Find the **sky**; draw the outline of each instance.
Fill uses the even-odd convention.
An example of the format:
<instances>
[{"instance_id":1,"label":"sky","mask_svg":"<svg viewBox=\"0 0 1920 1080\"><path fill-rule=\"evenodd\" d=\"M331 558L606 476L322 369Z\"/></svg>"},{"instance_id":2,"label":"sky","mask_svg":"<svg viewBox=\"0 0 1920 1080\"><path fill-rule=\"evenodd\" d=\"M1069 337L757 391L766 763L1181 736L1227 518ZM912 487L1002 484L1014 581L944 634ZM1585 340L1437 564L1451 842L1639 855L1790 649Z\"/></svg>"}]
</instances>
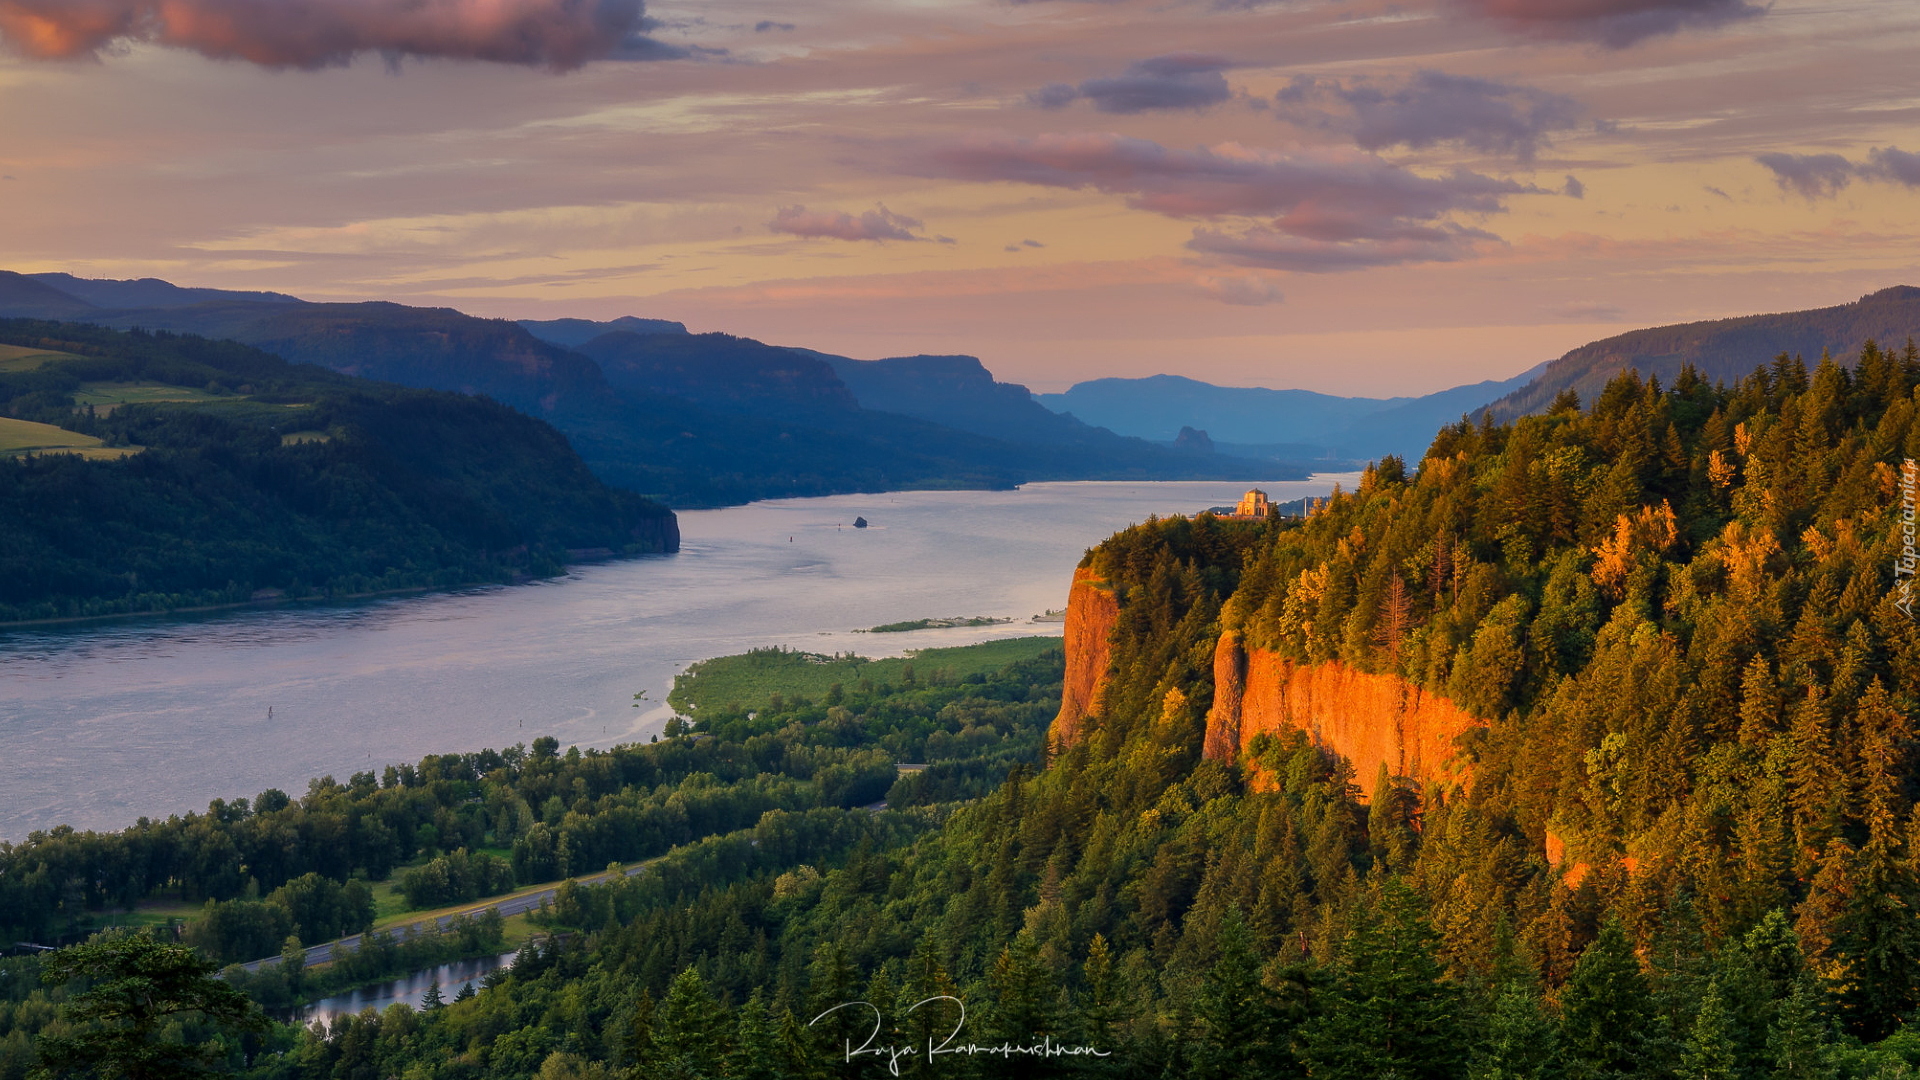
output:
<instances>
[{"instance_id":1,"label":"sky","mask_svg":"<svg viewBox=\"0 0 1920 1080\"><path fill-rule=\"evenodd\" d=\"M312 300L386 299L511 318L643 316L865 358L922 353L977 354L998 377L1049 392L1086 378L1174 373L1220 383L1391 397L1510 376L1586 342L1639 326L1839 304L1920 274L1920 4L1733 0L843 0L408 0L0 0L0 268L287 292Z\"/></svg>"}]
</instances>

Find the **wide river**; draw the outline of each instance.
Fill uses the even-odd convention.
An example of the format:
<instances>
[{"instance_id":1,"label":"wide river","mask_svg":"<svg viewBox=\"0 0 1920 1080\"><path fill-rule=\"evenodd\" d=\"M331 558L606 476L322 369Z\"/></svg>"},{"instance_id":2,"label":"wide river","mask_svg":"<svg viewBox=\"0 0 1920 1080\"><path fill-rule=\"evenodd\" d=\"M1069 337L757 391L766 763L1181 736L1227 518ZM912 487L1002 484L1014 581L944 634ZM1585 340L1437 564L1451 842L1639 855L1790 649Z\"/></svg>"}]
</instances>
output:
<instances>
[{"instance_id":1,"label":"wide river","mask_svg":"<svg viewBox=\"0 0 1920 1080\"><path fill-rule=\"evenodd\" d=\"M333 605L305 605L0 631L0 840L63 824L98 830L202 808L214 797L251 796L272 786L300 796L312 776L349 774L438 753L501 747L552 734L565 746L604 747L657 733L671 712L662 703L676 673L695 660L778 644L815 652L855 651L870 656L1012 636L1060 633L1060 625L1032 617L1064 606L1072 570L1085 549L1132 522L1234 502L1249 483L1037 483L1007 492L910 492L772 501L719 510L681 512L681 553L583 566L557 580ZM982 615L1015 620L1001 625L873 635L855 629L920 618ZM1308 481L1259 483L1277 500L1322 494L1353 477L1325 475Z\"/></svg>"}]
</instances>

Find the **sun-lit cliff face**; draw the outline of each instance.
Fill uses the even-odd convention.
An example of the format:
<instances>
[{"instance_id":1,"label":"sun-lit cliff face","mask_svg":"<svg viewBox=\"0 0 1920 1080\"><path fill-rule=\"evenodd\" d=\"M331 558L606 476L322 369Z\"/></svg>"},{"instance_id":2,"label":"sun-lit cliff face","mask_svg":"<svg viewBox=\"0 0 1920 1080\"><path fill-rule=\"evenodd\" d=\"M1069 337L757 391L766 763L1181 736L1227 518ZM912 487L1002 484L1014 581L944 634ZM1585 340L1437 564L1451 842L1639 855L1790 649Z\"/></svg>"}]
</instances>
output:
<instances>
[{"instance_id":1,"label":"sun-lit cliff face","mask_svg":"<svg viewBox=\"0 0 1920 1080\"><path fill-rule=\"evenodd\" d=\"M1235 760L1260 734L1279 734L1291 729L1305 730L1315 743L1350 761L1362 788L1372 783L1383 763L1391 776L1451 784L1469 779L1457 752L1460 738L1484 724L1443 697L1427 692L1393 675L1368 674L1337 663L1302 664L1266 650L1245 648L1239 634L1230 630L1220 637L1214 656L1215 701L1207 719L1204 755L1215 760Z\"/></svg>"},{"instance_id":2,"label":"sun-lit cliff face","mask_svg":"<svg viewBox=\"0 0 1920 1080\"><path fill-rule=\"evenodd\" d=\"M1118 617L1119 608L1117 598L1091 568L1081 567L1076 570L1070 593L1065 628L1066 669L1061 708L1051 729L1050 741L1056 749L1071 745L1078 736L1082 722L1093 712L1106 679L1109 666L1109 637Z\"/></svg>"},{"instance_id":3,"label":"sun-lit cliff face","mask_svg":"<svg viewBox=\"0 0 1920 1080\"><path fill-rule=\"evenodd\" d=\"M1213 703L1207 715L1203 753L1210 760L1237 761L1258 736L1296 729L1306 732L1315 743L1351 762L1357 782L1370 786L1383 763L1392 776L1446 784L1465 783L1469 778L1457 751L1460 738L1485 724L1443 697L1393 676L1366 673L1338 663L1302 664L1268 650L1247 648L1238 630L1221 633L1213 653ZM1119 615L1118 599L1094 569L1077 569L1069 600L1066 628L1067 669L1061 709L1051 732L1055 748L1072 745L1095 710L1110 672L1111 634Z\"/></svg>"}]
</instances>

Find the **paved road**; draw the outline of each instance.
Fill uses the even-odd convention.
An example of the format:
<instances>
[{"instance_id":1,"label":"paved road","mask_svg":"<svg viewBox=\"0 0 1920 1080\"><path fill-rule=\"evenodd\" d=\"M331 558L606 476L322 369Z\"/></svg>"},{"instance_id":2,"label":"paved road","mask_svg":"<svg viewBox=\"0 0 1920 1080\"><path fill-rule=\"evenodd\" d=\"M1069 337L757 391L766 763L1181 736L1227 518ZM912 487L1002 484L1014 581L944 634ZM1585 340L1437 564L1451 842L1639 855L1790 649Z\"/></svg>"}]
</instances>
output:
<instances>
[{"instance_id":1,"label":"paved road","mask_svg":"<svg viewBox=\"0 0 1920 1080\"><path fill-rule=\"evenodd\" d=\"M414 923L396 924L380 931L396 935L410 927L424 927L430 922L438 929L443 929L457 917L477 915L494 908L504 918L534 910L557 893L558 885L496 901L480 903L464 909ZM357 934L309 947L305 951L305 965L312 966L326 963L335 958L337 952L342 955L358 948L365 935ZM280 962L281 958L276 956L240 964L245 971L254 972ZM581 884L595 884L610 880L615 872L607 871L571 879ZM645 863L619 872L628 877L644 872Z\"/></svg>"}]
</instances>

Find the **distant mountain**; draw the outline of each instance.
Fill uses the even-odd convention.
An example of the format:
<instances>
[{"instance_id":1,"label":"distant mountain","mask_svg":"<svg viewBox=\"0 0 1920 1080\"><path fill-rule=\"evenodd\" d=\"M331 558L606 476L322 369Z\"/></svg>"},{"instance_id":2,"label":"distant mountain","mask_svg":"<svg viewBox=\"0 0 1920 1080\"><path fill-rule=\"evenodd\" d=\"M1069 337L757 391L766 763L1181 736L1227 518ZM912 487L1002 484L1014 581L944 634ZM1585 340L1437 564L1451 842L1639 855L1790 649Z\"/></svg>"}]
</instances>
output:
<instances>
[{"instance_id":1,"label":"distant mountain","mask_svg":"<svg viewBox=\"0 0 1920 1080\"><path fill-rule=\"evenodd\" d=\"M56 319L79 317L94 310L94 306L29 276L7 271L0 271L0 318L17 317Z\"/></svg>"},{"instance_id":2,"label":"distant mountain","mask_svg":"<svg viewBox=\"0 0 1920 1080\"><path fill-rule=\"evenodd\" d=\"M41 273L27 276L99 308L180 307L209 302L229 301L280 304L299 304L305 301L282 293L180 287L159 279L149 278L134 280L87 279L64 273Z\"/></svg>"},{"instance_id":3,"label":"distant mountain","mask_svg":"<svg viewBox=\"0 0 1920 1080\"><path fill-rule=\"evenodd\" d=\"M222 293L198 300L161 282L85 283L96 297L159 296L168 306L100 307L33 278L0 277L0 315L74 319L106 326L175 332L248 343L285 358L402 385L486 395L557 426L601 479L682 506L721 505L771 497L936 487L1006 487L1035 479L1214 479L1305 476L1304 470L1212 454L1185 454L1035 413L1035 408L1011 401L1040 432L1084 434L1035 440L997 437L904 413L865 407L821 356L726 335L659 331L659 320L535 320L532 329L565 339L599 329L576 350L535 335L528 326L439 308L416 308L392 303L320 304L253 299ZM990 391L994 384L982 368L978 378Z\"/></svg>"},{"instance_id":4,"label":"distant mountain","mask_svg":"<svg viewBox=\"0 0 1920 1080\"><path fill-rule=\"evenodd\" d=\"M1223 387L1179 376L1162 375L1133 379L1109 378L1077 384L1064 393L1037 395L1036 399L1051 408L1116 431L1177 445L1180 431L1204 432L1221 453L1296 461L1375 459L1389 453L1417 462L1441 427L1524 385L1546 368L1542 365L1511 379L1464 385L1417 398L1340 397L1301 390Z\"/></svg>"},{"instance_id":5,"label":"distant mountain","mask_svg":"<svg viewBox=\"0 0 1920 1080\"><path fill-rule=\"evenodd\" d=\"M1218 386L1186 377L1162 374L1143 378L1103 378L1076 384L1064 393L1035 395L1046 408L1127 435L1171 443L1182 426L1206 431L1215 441L1240 444L1299 443L1320 444L1352 421L1412 399L1345 398L1307 391Z\"/></svg>"},{"instance_id":6,"label":"distant mountain","mask_svg":"<svg viewBox=\"0 0 1920 1080\"><path fill-rule=\"evenodd\" d=\"M695 335L641 334L621 331L602 335L578 347L579 352L597 362L610 384L629 391L672 395L714 408L782 418L818 419L822 413L845 413L860 408L860 404L828 363L810 354L720 333Z\"/></svg>"},{"instance_id":7,"label":"distant mountain","mask_svg":"<svg viewBox=\"0 0 1920 1080\"><path fill-rule=\"evenodd\" d=\"M1039 404L1025 386L997 381L977 357L962 355L920 355L865 361L821 353L810 353L826 362L865 408L902 414L990 437L1021 442L1070 445L1110 444L1121 436L1058 413Z\"/></svg>"},{"instance_id":8,"label":"distant mountain","mask_svg":"<svg viewBox=\"0 0 1920 1080\"><path fill-rule=\"evenodd\" d=\"M539 339L568 348L574 348L607 333L622 332L641 334L687 334L686 327L681 322L626 316L608 321L595 321L573 318L549 320L517 320L518 324Z\"/></svg>"},{"instance_id":9,"label":"distant mountain","mask_svg":"<svg viewBox=\"0 0 1920 1080\"><path fill-rule=\"evenodd\" d=\"M1546 366L1537 379L1503 397L1492 405L1497 419L1544 410L1560 391L1571 388L1587 402L1617 373L1631 367L1670 386L1683 365L1690 364L1711 382L1733 383L1782 353L1798 355L1810 363L1827 351L1841 364L1852 364L1867 339L1897 350L1920 334L1920 287L1895 286L1869 294L1856 302L1826 308L1689 323L1633 331L1578 347Z\"/></svg>"}]
</instances>

